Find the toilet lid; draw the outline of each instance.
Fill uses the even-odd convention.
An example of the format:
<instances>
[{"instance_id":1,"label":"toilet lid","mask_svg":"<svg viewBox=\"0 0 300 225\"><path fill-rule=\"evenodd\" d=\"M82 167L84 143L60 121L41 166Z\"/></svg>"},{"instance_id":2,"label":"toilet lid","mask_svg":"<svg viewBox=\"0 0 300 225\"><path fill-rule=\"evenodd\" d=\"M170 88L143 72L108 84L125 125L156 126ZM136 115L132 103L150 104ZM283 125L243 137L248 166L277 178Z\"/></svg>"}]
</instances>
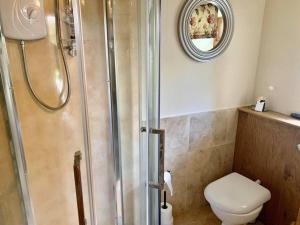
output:
<instances>
[{"instance_id":1,"label":"toilet lid","mask_svg":"<svg viewBox=\"0 0 300 225\"><path fill-rule=\"evenodd\" d=\"M252 211L261 206L271 198L271 194L269 190L260 185L253 181L237 173L232 173L224 177L209 184L204 191L205 197L210 204L226 212L234 214L246 214Z\"/></svg>"}]
</instances>

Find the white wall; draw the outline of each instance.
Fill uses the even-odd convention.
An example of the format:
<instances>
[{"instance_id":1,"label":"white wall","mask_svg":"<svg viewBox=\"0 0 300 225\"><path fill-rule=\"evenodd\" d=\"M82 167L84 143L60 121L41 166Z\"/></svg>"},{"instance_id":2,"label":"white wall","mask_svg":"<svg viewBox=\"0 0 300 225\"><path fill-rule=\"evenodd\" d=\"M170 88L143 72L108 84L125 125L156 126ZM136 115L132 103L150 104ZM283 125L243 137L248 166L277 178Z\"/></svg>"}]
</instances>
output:
<instances>
[{"instance_id":1,"label":"white wall","mask_svg":"<svg viewBox=\"0 0 300 225\"><path fill-rule=\"evenodd\" d=\"M255 96L267 96L270 102L270 109L283 113L290 114L291 112L300 111L300 102L299 98L300 94L300 27L299 23L300 19L300 0L267 0L264 23L263 27L262 42L256 83ZM274 86L275 90L271 91L267 88L270 86Z\"/></svg>"},{"instance_id":2,"label":"white wall","mask_svg":"<svg viewBox=\"0 0 300 225\"><path fill-rule=\"evenodd\" d=\"M253 96L261 36L261 31L263 19L265 0L231 0L235 16L235 30L233 39L231 45L222 56L209 63L200 63L195 61L188 57L182 48L178 38L178 20L181 9L186 0L164 0L162 3L162 45L161 52L162 56L161 63L161 116L164 117L203 111L247 105L253 103Z\"/></svg>"}]
</instances>

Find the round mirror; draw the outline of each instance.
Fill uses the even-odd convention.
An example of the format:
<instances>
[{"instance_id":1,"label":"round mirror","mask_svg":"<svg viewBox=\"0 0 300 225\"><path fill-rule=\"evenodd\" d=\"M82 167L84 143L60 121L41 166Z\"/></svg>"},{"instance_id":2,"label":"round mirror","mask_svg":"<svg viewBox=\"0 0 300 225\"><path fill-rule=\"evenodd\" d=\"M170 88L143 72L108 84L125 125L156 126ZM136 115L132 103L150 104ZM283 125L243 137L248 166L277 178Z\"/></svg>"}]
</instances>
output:
<instances>
[{"instance_id":1,"label":"round mirror","mask_svg":"<svg viewBox=\"0 0 300 225\"><path fill-rule=\"evenodd\" d=\"M204 62L211 60L221 54L228 46L232 38L234 20L231 6L227 0L188 0L181 13L179 28L181 42L186 53L197 61Z\"/></svg>"}]
</instances>

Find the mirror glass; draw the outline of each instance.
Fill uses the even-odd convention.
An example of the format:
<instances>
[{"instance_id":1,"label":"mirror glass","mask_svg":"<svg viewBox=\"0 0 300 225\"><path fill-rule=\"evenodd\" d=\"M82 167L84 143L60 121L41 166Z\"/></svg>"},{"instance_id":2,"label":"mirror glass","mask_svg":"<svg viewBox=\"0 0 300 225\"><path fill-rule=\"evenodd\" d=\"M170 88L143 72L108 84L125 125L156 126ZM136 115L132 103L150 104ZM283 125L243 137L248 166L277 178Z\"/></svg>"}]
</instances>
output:
<instances>
[{"instance_id":1,"label":"mirror glass","mask_svg":"<svg viewBox=\"0 0 300 225\"><path fill-rule=\"evenodd\" d=\"M209 3L207 4L202 4L198 6L193 10L191 15L189 19L189 36L194 46L201 51L207 52L213 49L218 45L222 38L224 25L223 15L221 10L214 4Z\"/></svg>"}]
</instances>

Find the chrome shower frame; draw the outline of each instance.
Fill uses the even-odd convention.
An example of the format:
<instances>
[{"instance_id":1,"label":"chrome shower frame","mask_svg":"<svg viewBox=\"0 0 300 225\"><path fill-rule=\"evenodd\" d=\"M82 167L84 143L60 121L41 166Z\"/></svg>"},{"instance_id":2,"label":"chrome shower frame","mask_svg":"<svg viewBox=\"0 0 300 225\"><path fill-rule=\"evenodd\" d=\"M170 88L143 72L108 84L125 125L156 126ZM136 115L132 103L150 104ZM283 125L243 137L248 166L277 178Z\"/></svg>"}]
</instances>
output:
<instances>
[{"instance_id":1,"label":"chrome shower frame","mask_svg":"<svg viewBox=\"0 0 300 225\"><path fill-rule=\"evenodd\" d=\"M68 0L72 2L73 7L74 23L75 35L77 51L78 69L78 73L80 84L81 103L82 119L82 124L84 139L84 150L86 157L86 162L88 190L89 205L90 219L91 225L96 225L97 223L95 204L94 185L92 160L91 143L89 120L88 118L89 114L87 95L87 85L85 63L84 41L83 39L82 16L80 4L80 0Z\"/></svg>"},{"instance_id":2,"label":"chrome shower frame","mask_svg":"<svg viewBox=\"0 0 300 225\"><path fill-rule=\"evenodd\" d=\"M9 68L9 62L6 44L0 25L0 72L6 105L7 112L8 116L8 121L12 140L12 150L15 156L18 176L18 181L20 185L20 189L22 201L26 222L27 225L35 225L34 212L28 184L27 179L27 167L25 157L23 142L22 134L15 99Z\"/></svg>"},{"instance_id":3,"label":"chrome shower frame","mask_svg":"<svg viewBox=\"0 0 300 225\"><path fill-rule=\"evenodd\" d=\"M113 15L114 11L114 0L103 0L104 10L104 22L105 34L106 54L107 76L108 95L109 101L110 123L110 146L112 155L113 167L113 177L114 193L115 217L115 225L124 225L124 213L123 192L122 169L122 159L120 142L119 125L118 105L117 96L117 85L116 68L115 45L115 38L114 19Z\"/></svg>"},{"instance_id":4,"label":"chrome shower frame","mask_svg":"<svg viewBox=\"0 0 300 225\"><path fill-rule=\"evenodd\" d=\"M122 180L122 173L121 152L119 140L119 133L118 110L116 87L116 58L115 60L113 5L114 0L103 0L104 6L104 20L107 55L107 65L108 77L107 81L109 92L110 126L111 135L110 139L112 153L113 157L112 161L114 172L114 189L115 197L113 201L115 208L115 225L123 225L124 223ZM80 0L68 0L72 1L73 7L76 42L79 69L78 73L80 82L81 106L82 114L82 123L84 138L84 149L86 157L88 188L89 208L91 225L97 225L94 196L94 186L92 164L91 145L89 129L87 95L87 85L86 78L82 30ZM21 183L23 201L26 212L27 225L35 225L33 208L31 202L26 176L26 164L22 142L22 136L19 123L8 67L8 55L3 60L3 52L6 52L5 40L1 35L0 49L4 46L5 51L2 51L1 60L1 75L5 92L6 102L10 118L10 126L12 130L14 143ZM148 132L145 136L141 134L140 151L140 171L141 169L140 185L142 190L140 195L142 203L140 215L143 225L149 225L149 203L151 200L148 195L149 189L148 182L149 174L148 149L146 145L148 144ZM151 79L150 67L149 62L155 58L151 48L159 48L159 29L155 33L154 40L150 41L149 38L151 31L148 23L150 19L146 19L146 32L144 37L139 37L145 41L140 43L146 45L144 60L145 64L143 69L145 77L140 82L140 93L145 93L145 100L140 96L140 101L141 107L149 107L151 93L148 86L143 92L141 89L143 83L149 84ZM155 8L156 15L153 22L156 24L156 29L160 28L159 22L160 20L160 0L143 0L144 4L139 7L145 7L146 13L149 18L152 9ZM149 119L149 114L146 114L145 119L140 121L140 125L150 128ZM153 74L158 72L158 67L153 69ZM159 205L157 209L155 207L156 213L159 209ZM142 112L140 112L140 118L142 118Z\"/></svg>"},{"instance_id":5,"label":"chrome shower frame","mask_svg":"<svg viewBox=\"0 0 300 225\"><path fill-rule=\"evenodd\" d=\"M9 125L11 132L13 151L15 155L18 175L18 181L20 184L20 188L25 217L26 221L26 225L36 225L33 206L28 183L26 162L24 150L22 133L20 125L12 82L9 67L9 61L5 38L1 30L1 25L0 28L0 74L2 82L6 106L8 114ZM88 192L90 219L90 225L97 225L94 198L94 185L92 167L92 162L89 127L87 97L87 90L84 55L82 29L80 4L80 0L72 0L75 26L76 43L78 54L78 73L80 85L82 124L84 140L84 150L86 157Z\"/></svg>"},{"instance_id":6,"label":"chrome shower frame","mask_svg":"<svg viewBox=\"0 0 300 225\"><path fill-rule=\"evenodd\" d=\"M137 2L139 21L139 75L139 94L140 114L139 112L140 138L140 167L140 192L139 199L141 204L139 213L140 225L150 225L151 209L150 205L151 199L149 196L149 160L148 155L149 151L148 147L150 126L153 128L159 128L159 120L155 125L149 122L153 115L148 111L151 104L151 92L153 76L155 75L155 81L159 91L160 65L159 61L160 37L160 22L161 0L138 0ZM126 214L124 214L122 178L122 158L120 142L119 123L117 89L117 83L115 47L114 7L115 0L103 0L104 6L104 22L106 42L107 76L110 112L111 146L113 156L114 178L114 192L115 198L113 201L115 205L115 225L123 225ZM160 224L160 205L159 201L154 210L157 215L157 224ZM158 90L155 96L157 97L157 113L154 117L159 118L159 98L160 94ZM146 16L146 20L140 19ZM159 62L154 62L155 58Z\"/></svg>"}]
</instances>

